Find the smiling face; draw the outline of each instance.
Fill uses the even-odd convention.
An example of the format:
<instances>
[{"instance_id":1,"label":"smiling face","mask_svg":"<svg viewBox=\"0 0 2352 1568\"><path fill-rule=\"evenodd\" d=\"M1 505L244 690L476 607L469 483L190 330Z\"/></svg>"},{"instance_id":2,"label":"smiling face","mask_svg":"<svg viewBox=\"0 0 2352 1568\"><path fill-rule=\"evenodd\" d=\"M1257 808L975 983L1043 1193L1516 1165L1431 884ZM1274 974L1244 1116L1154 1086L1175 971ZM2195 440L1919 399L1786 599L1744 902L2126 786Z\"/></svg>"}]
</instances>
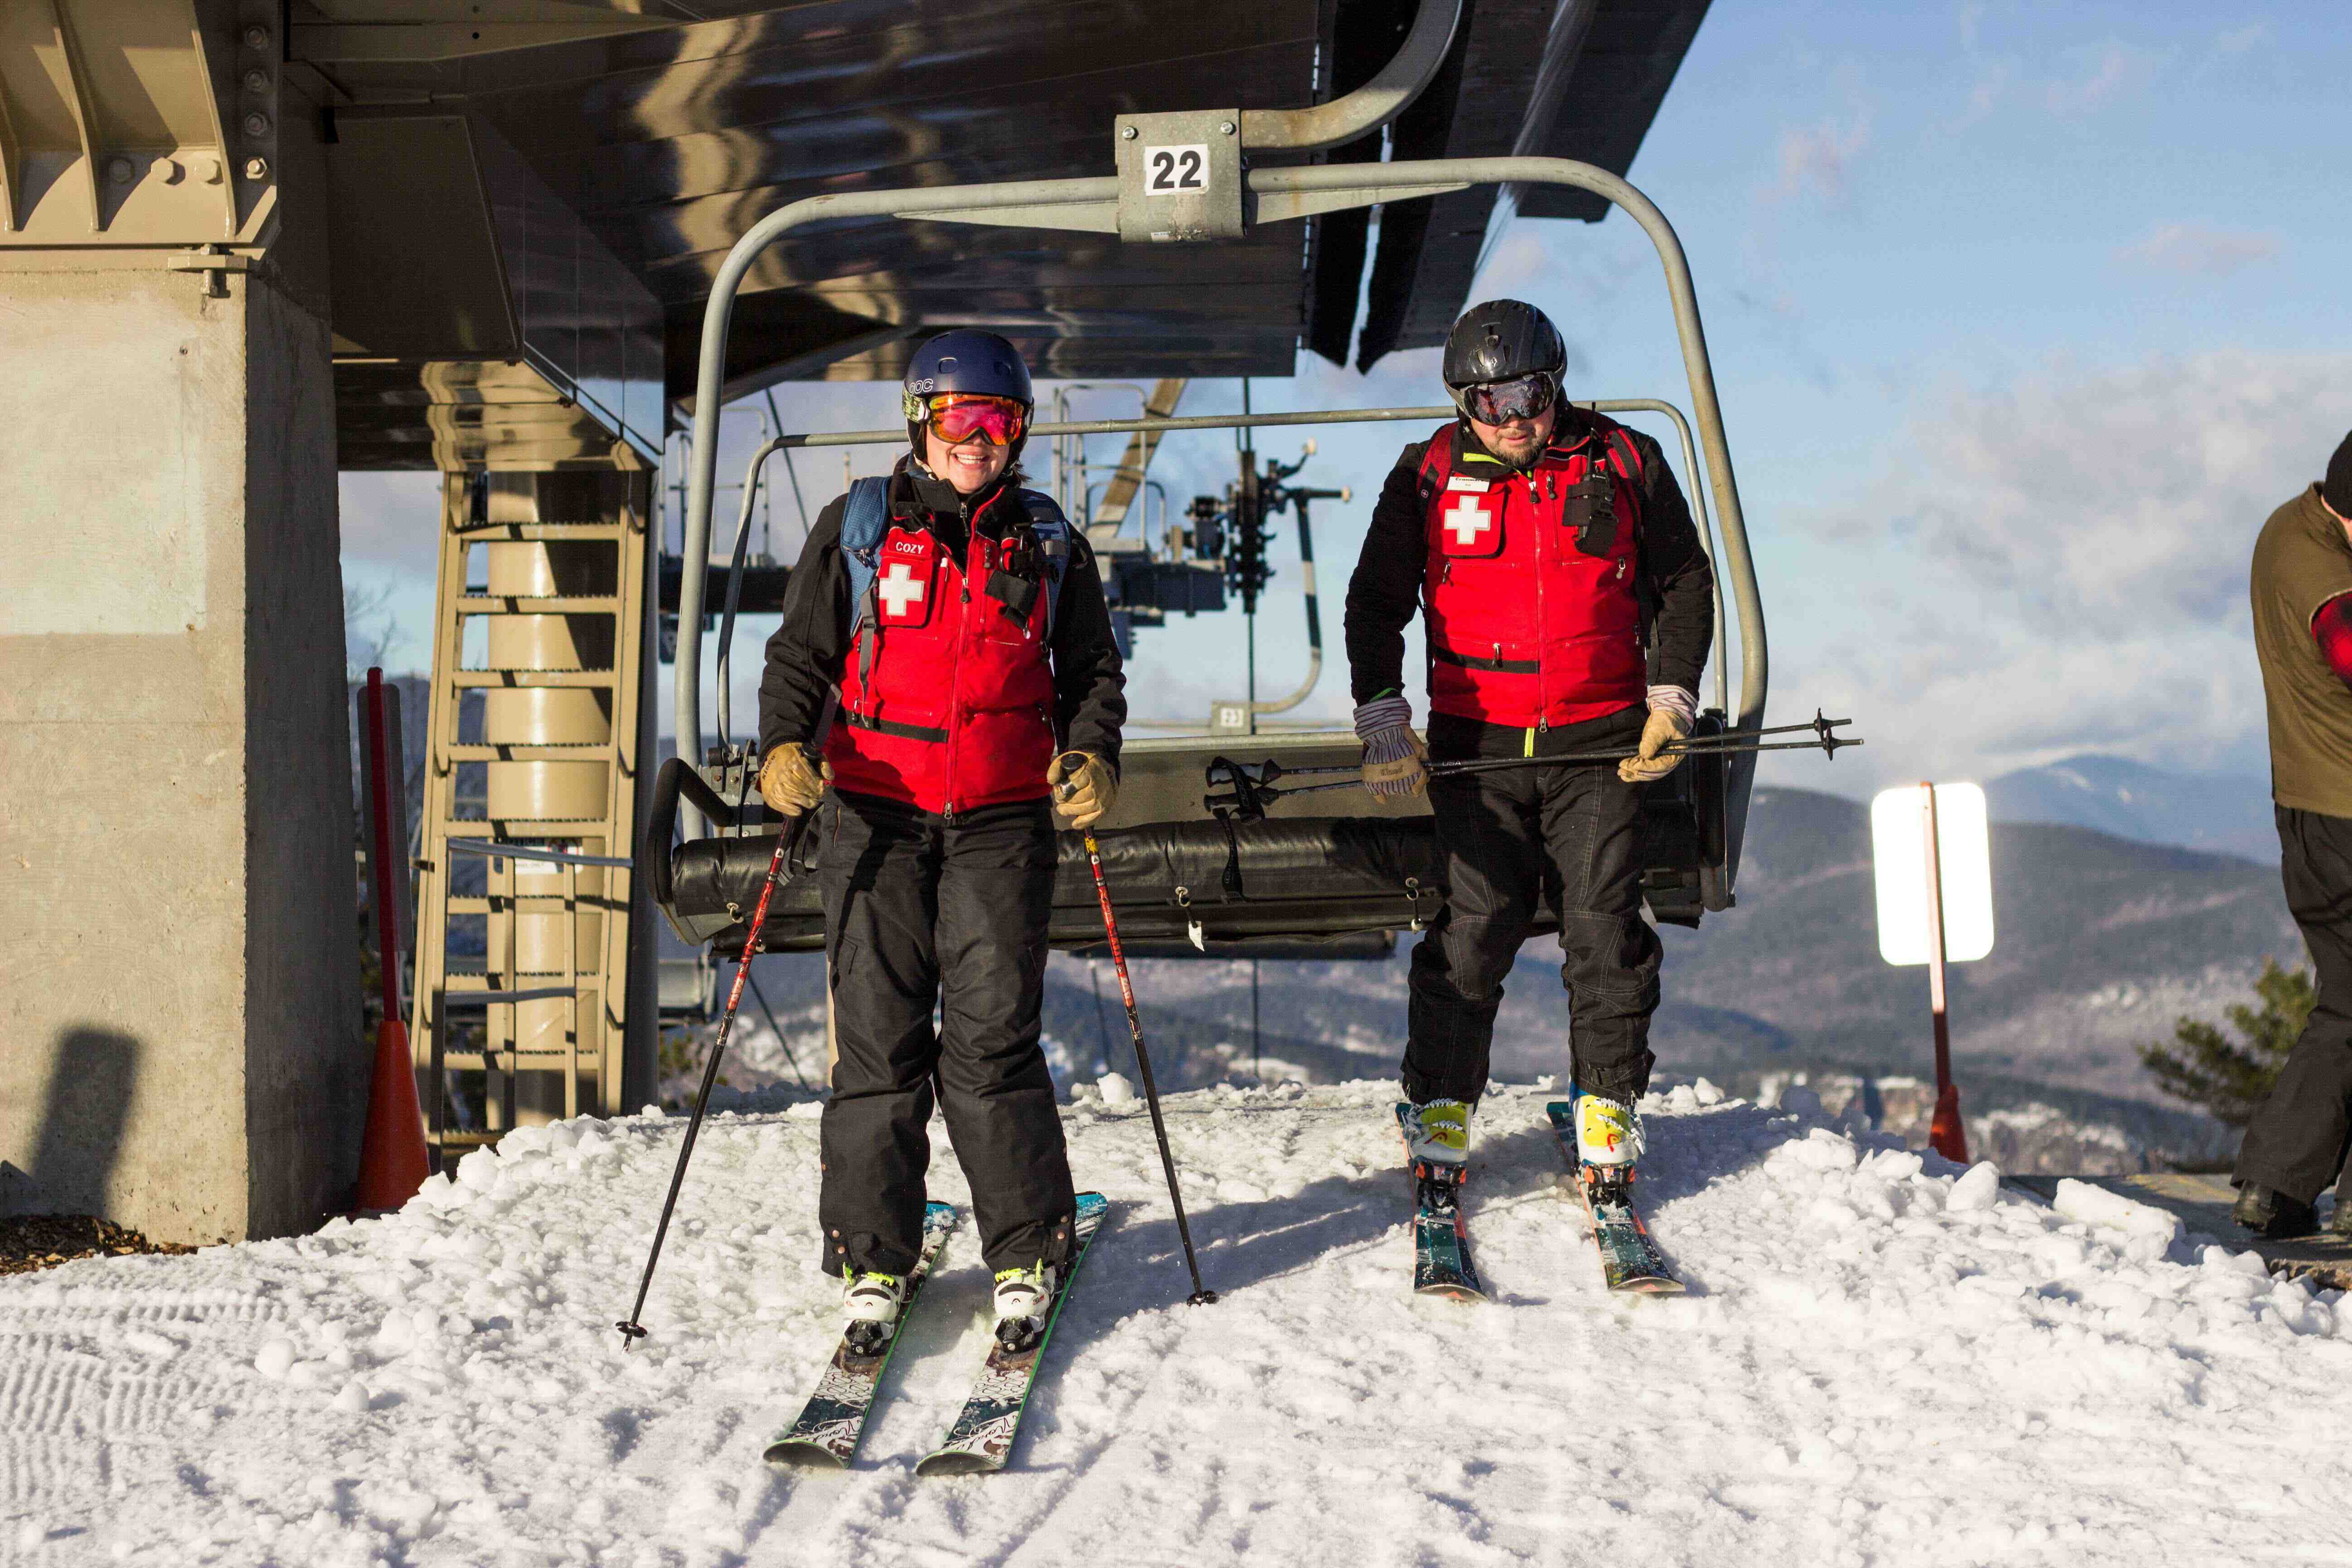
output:
<instances>
[{"instance_id":1,"label":"smiling face","mask_svg":"<svg viewBox=\"0 0 2352 1568\"><path fill-rule=\"evenodd\" d=\"M1488 425L1473 418L1469 420L1472 430L1487 452L1513 465L1525 465L1541 452L1549 440L1556 424L1557 407L1548 407L1536 416L1513 418L1499 425Z\"/></svg>"},{"instance_id":2,"label":"smiling face","mask_svg":"<svg viewBox=\"0 0 2352 1568\"><path fill-rule=\"evenodd\" d=\"M982 490L1003 474L1009 461L1010 447L993 444L978 431L963 441L950 446L940 437L935 429L924 428L924 462L932 473L950 483L960 494L969 496Z\"/></svg>"}]
</instances>

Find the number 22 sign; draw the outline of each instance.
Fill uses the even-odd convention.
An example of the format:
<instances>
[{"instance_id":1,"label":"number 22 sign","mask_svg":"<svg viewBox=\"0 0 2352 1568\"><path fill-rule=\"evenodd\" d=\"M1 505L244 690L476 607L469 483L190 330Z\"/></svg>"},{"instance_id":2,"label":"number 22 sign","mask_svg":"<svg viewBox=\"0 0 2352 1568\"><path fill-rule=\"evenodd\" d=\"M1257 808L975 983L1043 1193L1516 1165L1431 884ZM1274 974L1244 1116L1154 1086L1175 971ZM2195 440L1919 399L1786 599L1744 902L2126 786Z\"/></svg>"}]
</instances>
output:
<instances>
[{"instance_id":1,"label":"number 22 sign","mask_svg":"<svg viewBox=\"0 0 2352 1568\"><path fill-rule=\"evenodd\" d=\"M1175 195L1204 193L1210 189L1208 147L1204 144L1149 145L1143 149L1147 195Z\"/></svg>"}]
</instances>

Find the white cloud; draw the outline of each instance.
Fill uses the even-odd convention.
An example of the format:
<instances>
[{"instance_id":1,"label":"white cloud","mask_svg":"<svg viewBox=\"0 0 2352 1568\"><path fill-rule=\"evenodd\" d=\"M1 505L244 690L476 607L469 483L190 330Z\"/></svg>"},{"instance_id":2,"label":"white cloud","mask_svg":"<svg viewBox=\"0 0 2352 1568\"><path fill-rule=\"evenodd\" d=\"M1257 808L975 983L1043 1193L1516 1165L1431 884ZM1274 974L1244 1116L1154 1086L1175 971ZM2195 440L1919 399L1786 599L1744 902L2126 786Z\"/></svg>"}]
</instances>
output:
<instances>
[{"instance_id":1,"label":"white cloud","mask_svg":"<svg viewBox=\"0 0 2352 1568\"><path fill-rule=\"evenodd\" d=\"M2315 477L2342 433L2352 355L2270 358L2222 353L2095 371L2056 365L1999 391L1953 394L1885 451L1880 477L1812 531L1842 557L1837 581L1807 586L1860 607L1842 635L1794 650L1775 681L1806 704L1851 702L1872 742L1864 766L1895 776L1986 774L2075 751L2103 749L2192 769L2260 744L2262 693L2245 625L2246 567L2255 533L2269 512Z\"/></svg>"},{"instance_id":2,"label":"white cloud","mask_svg":"<svg viewBox=\"0 0 2352 1568\"><path fill-rule=\"evenodd\" d=\"M2280 252L2280 240L2275 233L2219 228L2193 223L2176 223L2161 226L2116 252L2118 259L2135 266L2190 278L2226 279L2255 264L2273 258Z\"/></svg>"},{"instance_id":3,"label":"white cloud","mask_svg":"<svg viewBox=\"0 0 2352 1568\"><path fill-rule=\"evenodd\" d=\"M354 472L339 476L341 552L346 562L365 562L421 574L429 582L436 573L440 526L440 477L437 472Z\"/></svg>"},{"instance_id":4,"label":"white cloud","mask_svg":"<svg viewBox=\"0 0 2352 1568\"><path fill-rule=\"evenodd\" d=\"M2051 112L2064 117L2077 117L2092 113L2127 90L2151 79L2159 62L2158 56L2112 38L2102 45L2069 52L2077 68L2068 76L2051 80L2045 86L2045 101Z\"/></svg>"},{"instance_id":5,"label":"white cloud","mask_svg":"<svg viewBox=\"0 0 2352 1568\"><path fill-rule=\"evenodd\" d=\"M1850 196L1854 165L1871 143L1871 115L1868 108L1859 108L1846 117L1829 116L1811 125L1784 127L1777 144L1774 180L1763 195L1769 204L1782 203L1809 195L1828 205L1843 205Z\"/></svg>"}]
</instances>

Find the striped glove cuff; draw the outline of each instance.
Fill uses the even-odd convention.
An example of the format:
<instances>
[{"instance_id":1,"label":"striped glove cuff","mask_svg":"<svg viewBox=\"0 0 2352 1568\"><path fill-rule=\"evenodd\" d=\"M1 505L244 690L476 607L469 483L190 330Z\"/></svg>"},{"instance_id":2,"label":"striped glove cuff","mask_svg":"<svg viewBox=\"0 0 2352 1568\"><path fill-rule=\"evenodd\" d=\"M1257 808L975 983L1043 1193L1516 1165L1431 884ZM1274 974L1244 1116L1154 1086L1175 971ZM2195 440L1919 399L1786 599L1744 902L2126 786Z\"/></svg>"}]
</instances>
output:
<instances>
[{"instance_id":1,"label":"striped glove cuff","mask_svg":"<svg viewBox=\"0 0 2352 1568\"><path fill-rule=\"evenodd\" d=\"M1410 729L1412 715L1411 701L1401 694L1392 694L1361 704L1355 709L1353 721L1356 736L1369 746L1380 731L1399 728Z\"/></svg>"},{"instance_id":2,"label":"striped glove cuff","mask_svg":"<svg viewBox=\"0 0 2352 1568\"><path fill-rule=\"evenodd\" d=\"M1664 710L1675 712L1682 721L1686 733L1695 722L1696 712L1696 695L1687 689L1672 685L1652 685L1646 689L1646 708L1653 712Z\"/></svg>"}]
</instances>

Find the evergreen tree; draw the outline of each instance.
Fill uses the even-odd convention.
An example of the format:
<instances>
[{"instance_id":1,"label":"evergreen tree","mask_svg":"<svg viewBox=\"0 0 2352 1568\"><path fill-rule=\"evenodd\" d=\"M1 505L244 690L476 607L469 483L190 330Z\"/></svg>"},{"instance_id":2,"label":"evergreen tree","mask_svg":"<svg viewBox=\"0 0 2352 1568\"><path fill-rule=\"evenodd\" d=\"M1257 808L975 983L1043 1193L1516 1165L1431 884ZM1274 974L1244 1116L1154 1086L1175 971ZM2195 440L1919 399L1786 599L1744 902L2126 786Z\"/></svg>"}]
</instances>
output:
<instances>
[{"instance_id":1,"label":"evergreen tree","mask_svg":"<svg viewBox=\"0 0 2352 1568\"><path fill-rule=\"evenodd\" d=\"M2173 1041L2143 1045L2139 1056L2164 1092L2202 1108L2227 1125L2243 1127L2266 1099L2315 1003L2315 988L2306 971L2285 972L2268 959L2254 988L2258 1006L2241 1004L2227 1008L2225 1016L2244 1043L2231 1040L2214 1025L2184 1016L2178 1020Z\"/></svg>"}]
</instances>

